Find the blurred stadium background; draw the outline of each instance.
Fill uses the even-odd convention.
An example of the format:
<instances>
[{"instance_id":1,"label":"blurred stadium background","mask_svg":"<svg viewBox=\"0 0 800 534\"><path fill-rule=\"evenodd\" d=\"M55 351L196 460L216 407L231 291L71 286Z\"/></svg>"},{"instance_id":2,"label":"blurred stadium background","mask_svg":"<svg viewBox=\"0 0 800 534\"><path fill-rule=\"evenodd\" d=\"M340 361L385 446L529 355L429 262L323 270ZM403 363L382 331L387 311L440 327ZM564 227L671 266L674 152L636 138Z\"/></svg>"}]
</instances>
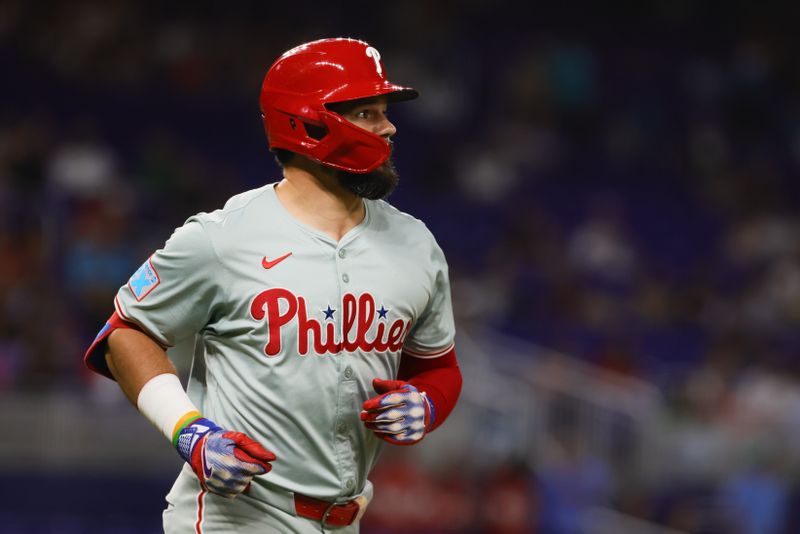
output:
<instances>
[{"instance_id":1,"label":"blurred stadium background","mask_svg":"<svg viewBox=\"0 0 800 534\"><path fill-rule=\"evenodd\" d=\"M364 521L364 533L725 534L786 534L800 532L800 210L800 72L796 5L728 1L723 9L690 0L539 6L504 1L340 3L203 2L49 1L0 1L0 533L158 533L163 498L178 468L177 456L107 381L90 375L82 366L82 352L111 311L112 295L133 271L189 214L216 209L229 195L278 179L278 169L267 151L256 103L261 79L278 52L324 35L366 38L381 51L393 79L420 88L422 99L393 110L401 185L390 201L427 222L450 259L465 389L451 422L415 449L387 450L373 476L378 495Z\"/></svg>"}]
</instances>

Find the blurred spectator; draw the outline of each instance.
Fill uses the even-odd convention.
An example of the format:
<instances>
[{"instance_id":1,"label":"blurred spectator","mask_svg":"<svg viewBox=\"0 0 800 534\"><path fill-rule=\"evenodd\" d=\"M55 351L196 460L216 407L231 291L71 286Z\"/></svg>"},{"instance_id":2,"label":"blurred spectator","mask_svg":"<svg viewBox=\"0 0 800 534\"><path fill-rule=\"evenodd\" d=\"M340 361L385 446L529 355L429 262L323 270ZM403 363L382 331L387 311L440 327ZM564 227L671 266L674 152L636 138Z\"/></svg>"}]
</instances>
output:
<instances>
[{"instance_id":1,"label":"blurred spectator","mask_svg":"<svg viewBox=\"0 0 800 534\"><path fill-rule=\"evenodd\" d=\"M375 487L375 497L369 507L369 512L361 525L366 531L381 534L468 532L473 529L478 518L473 497L483 499L471 494L470 473L454 465L452 471L436 474L425 470L407 455L387 453L389 460L381 462L372 473L370 477Z\"/></svg>"},{"instance_id":2,"label":"blurred spectator","mask_svg":"<svg viewBox=\"0 0 800 534\"><path fill-rule=\"evenodd\" d=\"M57 194L66 198L108 197L113 186L118 179L117 164L115 154L111 148L101 143L93 125L88 122L80 123L72 137L54 150L48 165L48 178L49 184Z\"/></svg>"},{"instance_id":3,"label":"blurred spectator","mask_svg":"<svg viewBox=\"0 0 800 534\"><path fill-rule=\"evenodd\" d=\"M603 459L593 457L579 438L576 426L577 422L571 408L567 409L561 418L553 422L553 428L550 434L551 444L541 464L536 470L536 480L541 494L539 506L541 531L554 534L580 534L582 530L582 514L587 509L609 505L614 487L614 481L610 467Z\"/></svg>"},{"instance_id":4,"label":"blurred spectator","mask_svg":"<svg viewBox=\"0 0 800 534\"><path fill-rule=\"evenodd\" d=\"M65 252L63 262L63 282L71 301L82 318L81 324L103 324L110 313L108 299L108 295L115 292L137 267L136 259L132 257L128 237L129 216L122 200L114 205L95 201L85 201L75 205L73 217L67 230Z\"/></svg>"},{"instance_id":5,"label":"blurred spectator","mask_svg":"<svg viewBox=\"0 0 800 534\"><path fill-rule=\"evenodd\" d=\"M602 196L592 200L586 217L580 226L574 230L567 244L568 256L572 265L579 274L599 283L606 283L616 286L623 286L636 282L635 277L637 273L638 261L635 245L631 242L631 238L619 200L608 196Z\"/></svg>"},{"instance_id":6,"label":"blurred spectator","mask_svg":"<svg viewBox=\"0 0 800 534\"><path fill-rule=\"evenodd\" d=\"M539 516L541 512L538 492L526 466L518 463L508 462L495 470L482 486L483 490L479 500L481 522L479 526L479 531L491 534L519 534L541 532L537 526Z\"/></svg>"},{"instance_id":7,"label":"blurred spectator","mask_svg":"<svg viewBox=\"0 0 800 534\"><path fill-rule=\"evenodd\" d=\"M721 488L721 497L723 509L727 511L729 532L733 534L781 534L789 511L790 487L786 479L785 468L780 461L781 456L764 450L754 450L751 457L744 464L744 468L733 475Z\"/></svg>"}]
</instances>

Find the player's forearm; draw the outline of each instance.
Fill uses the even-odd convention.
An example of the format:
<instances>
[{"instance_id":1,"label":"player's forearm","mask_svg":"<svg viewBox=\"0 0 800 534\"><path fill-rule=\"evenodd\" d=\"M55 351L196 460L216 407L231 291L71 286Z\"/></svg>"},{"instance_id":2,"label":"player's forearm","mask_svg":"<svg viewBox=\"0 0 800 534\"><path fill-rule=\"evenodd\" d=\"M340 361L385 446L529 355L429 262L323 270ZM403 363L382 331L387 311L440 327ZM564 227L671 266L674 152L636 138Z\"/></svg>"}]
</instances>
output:
<instances>
[{"instance_id":1,"label":"player's forearm","mask_svg":"<svg viewBox=\"0 0 800 534\"><path fill-rule=\"evenodd\" d=\"M275 455L245 434L224 429L202 416L182 388L174 367L163 349L150 337L135 328L120 328L111 332L107 340L106 362L112 375L132 403L176 448L181 457L191 466L204 489L231 498L246 490L255 476L269 472Z\"/></svg>"},{"instance_id":2,"label":"player's forearm","mask_svg":"<svg viewBox=\"0 0 800 534\"><path fill-rule=\"evenodd\" d=\"M106 362L114 378L132 404L137 407L137 400L142 387L153 378L164 373L176 374L176 369L162 348L152 339L141 331L130 328L121 328L113 331L108 337L107 348L105 356Z\"/></svg>"},{"instance_id":3,"label":"player's forearm","mask_svg":"<svg viewBox=\"0 0 800 534\"><path fill-rule=\"evenodd\" d=\"M110 372L132 404L169 440L173 442L176 434L192 421L200 418L201 414L184 390L173 365L162 348L150 337L136 328L121 328L111 332L108 338L106 358Z\"/></svg>"}]
</instances>

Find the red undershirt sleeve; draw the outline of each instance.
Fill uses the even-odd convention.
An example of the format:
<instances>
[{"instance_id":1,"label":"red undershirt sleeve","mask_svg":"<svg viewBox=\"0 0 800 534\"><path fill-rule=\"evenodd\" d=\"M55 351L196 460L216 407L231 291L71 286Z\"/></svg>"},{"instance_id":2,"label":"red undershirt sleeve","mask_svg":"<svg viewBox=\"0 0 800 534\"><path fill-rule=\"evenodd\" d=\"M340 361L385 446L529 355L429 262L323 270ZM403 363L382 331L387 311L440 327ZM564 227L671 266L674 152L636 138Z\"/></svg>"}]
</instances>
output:
<instances>
[{"instance_id":1,"label":"red undershirt sleeve","mask_svg":"<svg viewBox=\"0 0 800 534\"><path fill-rule=\"evenodd\" d=\"M433 404L435 412L435 419L430 431L434 430L444 422L453 410L461 391L462 379L455 354L455 349L451 350L438 358L421 358L409 355L405 351L402 355L397 379L406 381L413 385L420 391L424 391Z\"/></svg>"}]
</instances>

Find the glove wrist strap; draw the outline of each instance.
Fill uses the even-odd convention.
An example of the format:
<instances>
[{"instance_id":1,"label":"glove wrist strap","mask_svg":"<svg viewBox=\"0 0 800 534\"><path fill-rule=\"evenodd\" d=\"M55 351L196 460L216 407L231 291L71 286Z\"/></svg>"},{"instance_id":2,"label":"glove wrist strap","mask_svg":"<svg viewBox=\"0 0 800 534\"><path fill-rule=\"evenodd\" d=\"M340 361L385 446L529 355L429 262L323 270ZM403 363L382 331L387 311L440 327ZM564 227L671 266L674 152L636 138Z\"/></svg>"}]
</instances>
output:
<instances>
[{"instance_id":1,"label":"glove wrist strap","mask_svg":"<svg viewBox=\"0 0 800 534\"><path fill-rule=\"evenodd\" d=\"M420 393L428 408L429 416L429 420L426 426L426 431L433 427L435 423L435 407L433 402L427 395L424 391Z\"/></svg>"},{"instance_id":2,"label":"glove wrist strap","mask_svg":"<svg viewBox=\"0 0 800 534\"><path fill-rule=\"evenodd\" d=\"M201 417L199 417L192 420L177 431L173 439L173 444L182 458L191 464L193 451L195 447L206 434L221 428L211 421Z\"/></svg>"}]
</instances>

